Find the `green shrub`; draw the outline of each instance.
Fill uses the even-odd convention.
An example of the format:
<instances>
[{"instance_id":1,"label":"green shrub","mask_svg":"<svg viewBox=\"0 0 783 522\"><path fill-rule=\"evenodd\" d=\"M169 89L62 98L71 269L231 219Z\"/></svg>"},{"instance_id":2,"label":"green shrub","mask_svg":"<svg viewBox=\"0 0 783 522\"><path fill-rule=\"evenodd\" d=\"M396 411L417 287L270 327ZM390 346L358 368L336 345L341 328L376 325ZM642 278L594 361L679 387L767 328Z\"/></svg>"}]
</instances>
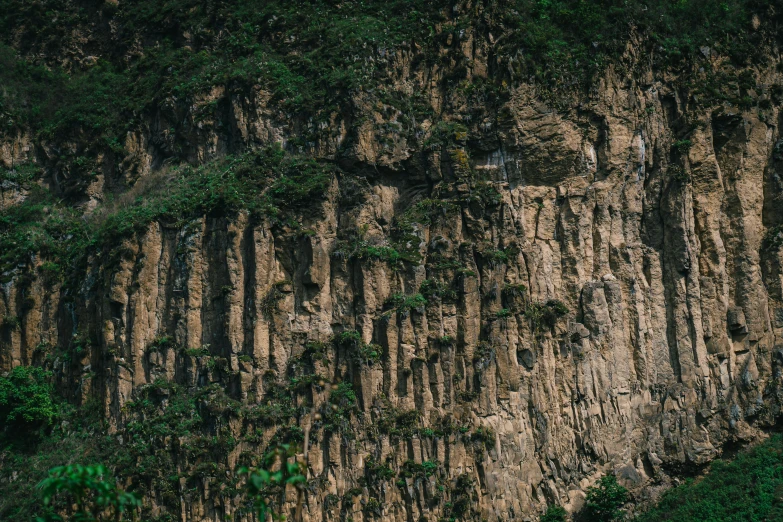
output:
<instances>
[{"instance_id":1,"label":"green shrub","mask_svg":"<svg viewBox=\"0 0 783 522\"><path fill-rule=\"evenodd\" d=\"M352 330L346 330L334 336L334 341L338 347L346 349L354 349L358 347L363 343L361 335L358 331Z\"/></svg>"},{"instance_id":2,"label":"green shrub","mask_svg":"<svg viewBox=\"0 0 783 522\"><path fill-rule=\"evenodd\" d=\"M690 149L692 145L691 140L687 139L682 139L675 142L672 146L674 150L681 154L687 153Z\"/></svg>"},{"instance_id":3,"label":"green shrub","mask_svg":"<svg viewBox=\"0 0 783 522\"><path fill-rule=\"evenodd\" d=\"M420 465L410 459L403 464L400 476L404 478L415 478L413 477L426 478L431 476L436 473L440 465L438 461L423 461Z\"/></svg>"},{"instance_id":4,"label":"green shrub","mask_svg":"<svg viewBox=\"0 0 783 522\"><path fill-rule=\"evenodd\" d=\"M393 439L398 439L409 440L415 436L418 431L421 415L418 410L410 410L402 411L388 405L381 413L376 422L379 432Z\"/></svg>"},{"instance_id":5,"label":"green shrub","mask_svg":"<svg viewBox=\"0 0 783 522\"><path fill-rule=\"evenodd\" d=\"M453 146L461 144L464 145L468 136L468 128L464 125L460 123L443 121L441 120L434 125L430 131L430 134L424 144L425 147L434 149L444 145L449 146Z\"/></svg>"},{"instance_id":6,"label":"green shrub","mask_svg":"<svg viewBox=\"0 0 783 522\"><path fill-rule=\"evenodd\" d=\"M428 301L438 299L449 302L457 301L457 292L447 283L431 279L427 279L422 282L419 290L424 299Z\"/></svg>"},{"instance_id":7,"label":"green shrub","mask_svg":"<svg viewBox=\"0 0 783 522\"><path fill-rule=\"evenodd\" d=\"M376 344L364 344L360 333L354 330L346 330L334 336L333 341L336 346L344 350L359 364L371 366L381 358L383 352L383 348Z\"/></svg>"},{"instance_id":8,"label":"green shrub","mask_svg":"<svg viewBox=\"0 0 783 522\"><path fill-rule=\"evenodd\" d=\"M539 522L567 522L567 512L563 507L555 505L550 505L545 513L539 518Z\"/></svg>"},{"instance_id":9,"label":"green shrub","mask_svg":"<svg viewBox=\"0 0 783 522\"><path fill-rule=\"evenodd\" d=\"M365 467L365 480L371 485L377 485L382 482L392 479L395 475L394 470L389 467L388 464L382 464L376 461L371 456L366 460Z\"/></svg>"},{"instance_id":10,"label":"green shrub","mask_svg":"<svg viewBox=\"0 0 783 522\"><path fill-rule=\"evenodd\" d=\"M601 478L597 484L587 489L585 501L584 515L585 519L591 522L609 522L621 520L624 515L623 505L629 501L629 497L627 489L617 483L616 477L612 475L608 475Z\"/></svg>"},{"instance_id":11,"label":"green shrub","mask_svg":"<svg viewBox=\"0 0 783 522\"><path fill-rule=\"evenodd\" d=\"M409 296L406 296L402 294L394 294L387 299L385 304L395 310L399 314L405 316L413 310L417 310L426 307L428 303L427 299L420 293Z\"/></svg>"},{"instance_id":12,"label":"green shrub","mask_svg":"<svg viewBox=\"0 0 783 522\"><path fill-rule=\"evenodd\" d=\"M536 334L541 333L544 327L550 328L554 328L557 320L561 317L567 315L569 311L566 305L558 300L550 300L545 303L530 303L526 308L524 314L530 320L532 329Z\"/></svg>"},{"instance_id":13,"label":"green shrub","mask_svg":"<svg viewBox=\"0 0 783 522\"><path fill-rule=\"evenodd\" d=\"M331 432L340 432L344 434L349 433L351 429L349 421L350 416L357 408L358 399L350 383L342 382L333 386L328 400L328 404L324 410L323 421L324 430Z\"/></svg>"},{"instance_id":14,"label":"green shrub","mask_svg":"<svg viewBox=\"0 0 783 522\"><path fill-rule=\"evenodd\" d=\"M57 414L57 407L53 398L54 390L51 381L52 374L38 367L17 366L12 369L6 377L0 377L0 418L3 419L4 431L23 429L27 430L33 428L51 424Z\"/></svg>"},{"instance_id":15,"label":"green shrub","mask_svg":"<svg viewBox=\"0 0 783 522\"><path fill-rule=\"evenodd\" d=\"M672 180L678 181L682 183L688 183L691 179L690 175L687 170L680 165L672 165L668 167L667 171Z\"/></svg>"},{"instance_id":16,"label":"green shrub","mask_svg":"<svg viewBox=\"0 0 783 522\"><path fill-rule=\"evenodd\" d=\"M505 263L509 260L509 255L507 251L498 249L491 248L487 248L479 251L480 256L485 260L491 265L497 265Z\"/></svg>"},{"instance_id":17,"label":"green shrub","mask_svg":"<svg viewBox=\"0 0 783 522\"><path fill-rule=\"evenodd\" d=\"M362 344L358 351L354 355L354 359L360 364L367 366L371 366L378 361L379 361L383 353L383 349L380 345L374 344Z\"/></svg>"},{"instance_id":18,"label":"green shrub","mask_svg":"<svg viewBox=\"0 0 783 522\"><path fill-rule=\"evenodd\" d=\"M480 453L494 449L496 444L496 436L494 430L488 427L479 427L470 435L470 440L474 448Z\"/></svg>"},{"instance_id":19,"label":"green shrub","mask_svg":"<svg viewBox=\"0 0 783 522\"><path fill-rule=\"evenodd\" d=\"M457 520L464 519L475 512L473 508L477 502L475 495L475 481L470 475L464 473L458 476L450 495L450 502L446 504L445 510L449 520Z\"/></svg>"}]
</instances>

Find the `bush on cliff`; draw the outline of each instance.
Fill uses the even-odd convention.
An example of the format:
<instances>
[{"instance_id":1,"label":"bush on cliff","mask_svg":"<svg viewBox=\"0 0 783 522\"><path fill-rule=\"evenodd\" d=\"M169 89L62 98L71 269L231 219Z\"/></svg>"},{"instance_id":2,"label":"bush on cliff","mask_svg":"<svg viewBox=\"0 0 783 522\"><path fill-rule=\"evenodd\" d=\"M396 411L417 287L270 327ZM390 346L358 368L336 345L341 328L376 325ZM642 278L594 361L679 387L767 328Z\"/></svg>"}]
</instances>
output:
<instances>
[{"instance_id":1,"label":"bush on cliff","mask_svg":"<svg viewBox=\"0 0 783 522\"><path fill-rule=\"evenodd\" d=\"M613 475L608 475L601 478L597 484L588 488L585 500L585 508L581 518L586 522L609 522L621 520L625 513L621 507L629 501L629 497L627 489L620 485Z\"/></svg>"},{"instance_id":2,"label":"bush on cliff","mask_svg":"<svg viewBox=\"0 0 783 522\"><path fill-rule=\"evenodd\" d=\"M0 417L3 423L3 429L0 433L0 437L17 436L43 426L51 424L57 414L57 408L53 398L53 387L50 381L51 373L37 367L17 366L10 371L6 376L0 378Z\"/></svg>"}]
</instances>

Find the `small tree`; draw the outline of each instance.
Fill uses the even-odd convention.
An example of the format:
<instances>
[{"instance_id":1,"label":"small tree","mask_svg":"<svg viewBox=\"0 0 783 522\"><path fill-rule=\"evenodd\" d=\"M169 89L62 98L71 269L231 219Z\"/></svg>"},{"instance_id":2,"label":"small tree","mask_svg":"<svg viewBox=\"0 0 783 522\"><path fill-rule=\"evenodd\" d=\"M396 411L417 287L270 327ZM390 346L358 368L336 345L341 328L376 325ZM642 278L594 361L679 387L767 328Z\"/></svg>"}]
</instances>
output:
<instances>
[{"instance_id":1,"label":"small tree","mask_svg":"<svg viewBox=\"0 0 783 522\"><path fill-rule=\"evenodd\" d=\"M617 483L616 477L612 475L608 475L601 478L598 483L587 490L584 517L588 522L610 522L618 520L624 515L624 510L620 509L629 499L627 489Z\"/></svg>"},{"instance_id":2,"label":"small tree","mask_svg":"<svg viewBox=\"0 0 783 522\"><path fill-rule=\"evenodd\" d=\"M37 518L38 522L50 522L68 520L72 522L96 522L112 520L116 521L127 520L126 515L133 521L136 508L141 505L140 499L133 494L119 489L113 479L106 480L107 471L103 465L90 466L70 465L51 469L48 478L42 481L39 485L43 498L43 503L48 506L53 503L57 497L65 497L69 499L68 505L74 504L76 509L67 520L58 515L51 514L44 518Z\"/></svg>"},{"instance_id":3,"label":"small tree","mask_svg":"<svg viewBox=\"0 0 783 522\"><path fill-rule=\"evenodd\" d=\"M283 514L275 512L271 507L273 496L283 496L288 485L296 486L304 483L307 479L302 473L302 465L295 460L296 454L295 448L290 445L280 445L264 455L260 467L253 468L243 467L237 470L238 475L247 475L246 490L259 516L259 520L266 520L267 513L271 514L273 520L285 520L286 518Z\"/></svg>"},{"instance_id":4,"label":"small tree","mask_svg":"<svg viewBox=\"0 0 783 522\"><path fill-rule=\"evenodd\" d=\"M53 400L53 388L50 382L51 373L38 367L16 366L4 377L0 377L0 419L5 427L17 430L27 430L51 423L57 413L56 406Z\"/></svg>"},{"instance_id":5,"label":"small tree","mask_svg":"<svg viewBox=\"0 0 783 522\"><path fill-rule=\"evenodd\" d=\"M550 505L545 513L540 517L539 522L567 522L567 512L563 507L555 505Z\"/></svg>"}]
</instances>

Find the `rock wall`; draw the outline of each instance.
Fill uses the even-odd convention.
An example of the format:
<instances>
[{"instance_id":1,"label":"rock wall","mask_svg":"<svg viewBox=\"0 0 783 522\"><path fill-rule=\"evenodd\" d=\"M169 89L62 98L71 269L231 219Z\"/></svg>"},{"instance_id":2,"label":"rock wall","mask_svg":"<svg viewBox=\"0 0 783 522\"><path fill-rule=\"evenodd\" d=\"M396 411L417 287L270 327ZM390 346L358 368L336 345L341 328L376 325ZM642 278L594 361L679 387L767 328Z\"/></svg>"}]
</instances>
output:
<instances>
[{"instance_id":1,"label":"rock wall","mask_svg":"<svg viewBox=\"0 0 783 522\"><path fill-rule=\"evenodd\" d=\"M57 373L62 387L78 403L96 397L112 433L122 436L132 416L127 405L157 381L177 383L192 391L215 383L243 407L253 407L300 373L312 342L324 342L324 359L311 360L305 373L320 378L291 395L303 411L286 424L307 424L309 405L328 407L332 383L350 382L358 398L345 430L329 430L315 422L309 456L311 487L306 494L305 518L313 522L339 519L432 520L457 515L495 520L529 520L551 502L579 509L587 485L612 471L639 494L681 470L711 461L726 443L749 440L779 417L783 387L783 246L775 234L783 220L783 162L778 110L692 109L667 79L641 74L636 80L609 70L586 103L557 112L523 83L497 111L469 123L471 140L457 135L451 143L417 150L404 136L383 134L399 116L356 100L369 119L358 128L352 145L344 144L351 123L337 115L328 138L312 144L318 156L336 158L343 168L324 198L293 227L243 214L199 217L182 224L153 222L145 233L91 260L73 292L48 283L32 266L1 287L0 318L19 317L19 327L4 327L0 336L0 369L46 361ZM168 513L181 520L224 521L240 505L239 494L222 490L223 476L206 473L193 489L167 498L152 485L148 499L153 515ZM288 130L263 107L264 93L231 98L232 139L244 144L286 140ZM276 431L269 427L256 442L246 436L263 423L231 416L224 426L238 441L219 461L229 470L248 452L261 452ZM194 162L231 149L229 138L207 124L193 139ZM143 178L158 167L155 150L140 133L133 173ZM332 342L333 335L356 330L362 342ZM394 469L394 479L374 480L378 462ZM367 249L406 249L402 262ZM755 70L759 83L780 82L779 73ZM183 472L196 464L179 455L175 460ZM414 465L437 462L431 474ZM420 293L428 301L399 302ZM369 345L380 357L361 355ZM416 428L407 433L406 412ZM340 145L352 152L335 157ZM429 91L433 101L447 94Z\"/></svg>"}]
</instances>

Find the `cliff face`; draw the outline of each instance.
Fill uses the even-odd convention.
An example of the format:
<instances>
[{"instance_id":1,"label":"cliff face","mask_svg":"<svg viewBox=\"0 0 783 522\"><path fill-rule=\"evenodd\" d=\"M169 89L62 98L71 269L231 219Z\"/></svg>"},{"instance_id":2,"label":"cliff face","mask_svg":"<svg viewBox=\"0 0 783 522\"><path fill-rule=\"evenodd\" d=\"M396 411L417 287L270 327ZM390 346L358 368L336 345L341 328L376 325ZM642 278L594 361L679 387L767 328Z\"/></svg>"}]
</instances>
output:
<instances>
[{"instance_id":1,"label":"cliff face","mask_svg":"<svg viewBox=\"0 0 783 522\"><path fill-rule=\"evenodd\" d=\"M720 454L725 443L750 440L780 416L783 360L783 187L779 105L775 102L746 107L696 105L675 79L652 69L629 47L625 59L636 64L634 72L610 66L587 96L557 109L531 84L519 80L504 98L447 91L438 80L448 73L418 61L414 48L394 54L386 91L419 94L454 124L416 123L376 92L355 93L352 115L336 113L303 150L340 166L325 192L292 220L276 220L241 211L187 217L178 222L155 221L108 252L93 255L67 287L41 276L45 255L14 271L0 293L0 369L41 363L55 371L61 390L76 403L97 405L119 450L132 455L118 475L146 491L149 516L186 520L227 520L244 502L226 473L276 441L299 440L312 408L322 413L312 426L306 520L437 520L443 517L524 520L553 502L578 510L587 485L611 472L640 495L682 469L702 465ZM262 88L235 94L218 88L198 103L218 104L218 114L192 122L187 153L194 163L243 147L289 141L295 133ZM154 187L159 178L160 150L150 131L128 135L125 170ZM5 165L46 156L45 146L19 134L4 136L3 157ZM140 419L172 426L190 414L172 412L181 397L192 398L200 419L186 432L148 433L138 427ZM471 64L469 79L486 77L488 45L467 33L457 48ZM749 69L762 102L782 76L771 66ZM88 215L117 180L99 175L85 191ZM9 184L1 199L6 208L24 199L24 191ZM163 129L175 115L162 107L153 126ZM195 119L197 104L183 117Z\"/></svg>"}]
</instances>

